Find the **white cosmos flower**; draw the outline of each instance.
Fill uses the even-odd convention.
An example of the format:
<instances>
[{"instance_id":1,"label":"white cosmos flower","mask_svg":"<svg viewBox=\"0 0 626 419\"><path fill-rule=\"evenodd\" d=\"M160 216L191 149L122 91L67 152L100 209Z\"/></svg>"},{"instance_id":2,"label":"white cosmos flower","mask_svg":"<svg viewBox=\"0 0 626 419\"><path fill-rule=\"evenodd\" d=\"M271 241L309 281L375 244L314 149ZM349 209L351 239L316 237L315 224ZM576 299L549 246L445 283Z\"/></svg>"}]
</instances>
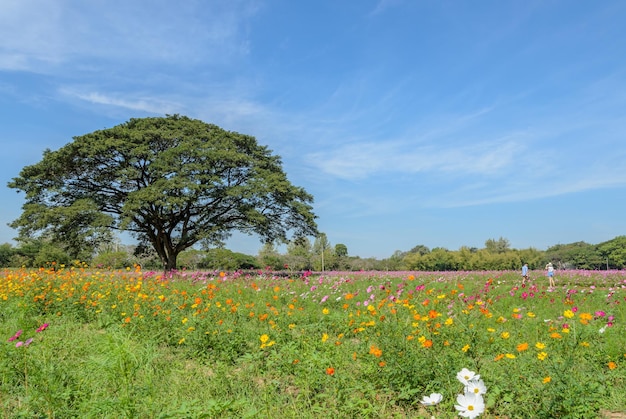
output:
<instances>
[{"instance_id":1,"label":"white cosmos flower","mask_svg":"<svg viewBox=\"0 0 626 419\"><path fill-rule=\"evenodd\" d=\"M480 375L475 373L476 372L471 371L466 368L464 368L458 373L457 374L457 378L463 385L467 386L470 381L474 380L478 380L480 379Z\"/></svg>"},{"instance_id":2,"label":"white cosmos flower","mask_svg":"<svg viewBox=\"0 0 626 419\"><path fill-rule=\"evenodd\" d=\"M424 396L421 401L421 403L425 406L432 406L437 404L441 402L443 398L442 394L436 393L431 393L430 396Z\"/></svg>"},{"instance_id":3,"label":"white cosmos flower","mask_svg":"<svg viewBox=\"0 0 626 419\"><path fill-rule=\"evenodd\" d=\"M471 393L479 395L482 395L486 393L487 389L483 380L479 379L477 380L473 380L469 381L467 385L465 387L465 393Z\"/></svg>"},{"instance_id":4,"label":"white cosmos flower","mask_svg":"<svg viewBox=\"0 0 626 419\"><path fill-rule=\"evenodd\" d=\"M457 397L457 404L455 404L455 407L459 413L460 416L465 417L471 419L478 417L485 410L485 406L484 401L481 395L476 394L472 393L466 393L462 395L460 393Z\"/></svg>"}]
</instances>

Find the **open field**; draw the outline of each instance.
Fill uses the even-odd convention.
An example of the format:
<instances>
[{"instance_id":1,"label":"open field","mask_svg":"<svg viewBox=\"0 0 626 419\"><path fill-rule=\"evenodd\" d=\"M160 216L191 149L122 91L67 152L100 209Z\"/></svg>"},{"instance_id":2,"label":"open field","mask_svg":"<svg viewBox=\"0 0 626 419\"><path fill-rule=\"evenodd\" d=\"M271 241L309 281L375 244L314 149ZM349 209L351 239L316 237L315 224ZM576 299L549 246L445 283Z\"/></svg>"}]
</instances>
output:
<instances>
[{"instance_id":1,"label":"open field","mask_svg":"<svg viewBox=\"0 0 626 419\"><path fill-rule=\"evenodd\" d=\"M278 277L267 271L244 275L230 272L182 273L165 279L162 274L132 269L112 272L91 271L79 266L55 270L7 270L0 272L0 335L5 337L0 349L0 401L2 417L109 418L186 418L239 417L327 418L383 418L458 417L454 405L463 388L456 376L464 367L480 375L486 386L484 418L563 418L626 417L626 271L556 271L557 288L549 290L543 272L531 272L531 281L522 288L519 272L392 272L326 273L290 278ZM432 393L441 393L444 399L435 406L423 406L419 400Z\"/></svg>"}]
</instances>

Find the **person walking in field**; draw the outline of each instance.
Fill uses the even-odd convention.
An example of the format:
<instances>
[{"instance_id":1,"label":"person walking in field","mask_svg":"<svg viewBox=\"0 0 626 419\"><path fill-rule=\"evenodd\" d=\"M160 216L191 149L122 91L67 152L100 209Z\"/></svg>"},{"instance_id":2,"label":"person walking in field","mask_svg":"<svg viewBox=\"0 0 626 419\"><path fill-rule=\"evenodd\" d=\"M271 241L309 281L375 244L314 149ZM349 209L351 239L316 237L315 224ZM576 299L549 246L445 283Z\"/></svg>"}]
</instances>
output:
<instances>
[{"instance_id":1,"label":"person walking in field","mask_svg":"<svg viewBox=\"0 0 626 419\"><path fill-rule=\"evenodd\" d=\"M546 265L547 275L549 280L549 284L550 288L554 288L555 287L554 276L554 268L551 262L550 262Z\"/></svg>"},{"instance_id":2,"label":"person walking in field","mask_svg":"<svg viewBox=\"0 0 626 419\"><path fill-rule=\"evenodd\" d=\"M522 267L522 285L524 285L526 281L529 277L528 271L528 267L527 263L524 263Z\"/></svg>"}]
</instances>

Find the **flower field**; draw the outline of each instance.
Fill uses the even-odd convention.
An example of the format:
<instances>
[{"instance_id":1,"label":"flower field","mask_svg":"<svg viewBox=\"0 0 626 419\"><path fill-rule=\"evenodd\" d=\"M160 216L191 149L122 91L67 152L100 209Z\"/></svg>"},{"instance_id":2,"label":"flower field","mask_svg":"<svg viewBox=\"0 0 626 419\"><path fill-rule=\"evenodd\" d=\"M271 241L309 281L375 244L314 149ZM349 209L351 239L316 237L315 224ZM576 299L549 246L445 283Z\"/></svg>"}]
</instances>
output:
<instances>
[{"instance_id":1,"label":"flower field","mask_svg":"<svg viewBox=\"0 0 626 419\"><path fill-rule=\"evenodd\" d=\"M0 272L0 336L4 336L0 355L0 399L3 417L110 418L206 418L219 417L350 418L451 418L455 417L508 418L590 418L626 414L626 271L556 271L556 288L550 290L543 272L531 272L531 280L522 286L519 272L343 272L284 277L265 271L249 274L226 272L161 274L133 269L111 272L95 271L79 265L51 270L7 270Z\"/></svg>"}]
</instances>

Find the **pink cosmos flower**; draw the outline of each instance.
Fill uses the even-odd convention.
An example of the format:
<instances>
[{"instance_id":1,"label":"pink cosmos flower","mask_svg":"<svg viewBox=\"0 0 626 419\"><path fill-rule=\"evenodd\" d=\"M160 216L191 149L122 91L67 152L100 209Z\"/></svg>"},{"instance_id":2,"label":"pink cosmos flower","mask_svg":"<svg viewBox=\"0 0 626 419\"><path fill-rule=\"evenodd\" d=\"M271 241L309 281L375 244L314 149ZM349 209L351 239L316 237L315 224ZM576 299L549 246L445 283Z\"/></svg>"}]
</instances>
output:
<instances>
[{"instance_id":1,"label":"pink cosmos flower","mask_svg":"<svg viewBox=\"0 0 626 419\"><path fill-rule=\"evenodd\" d=\"M18 330L12 337L7 340L10 342L15 341L16 339L20 337L23 332L22 330Z\"/></svg>"},{"instance_id":2,"label":"pink cosmos flower","mask_svg":"<svg viewBox=\"0 0 626 419\"><path fill-rule=\"evenodd\" d=\"M48 323L45 323L41 325L36 331L38 333L39 333L45 330L49 325Z\"/></svg>"}]
</instances>

